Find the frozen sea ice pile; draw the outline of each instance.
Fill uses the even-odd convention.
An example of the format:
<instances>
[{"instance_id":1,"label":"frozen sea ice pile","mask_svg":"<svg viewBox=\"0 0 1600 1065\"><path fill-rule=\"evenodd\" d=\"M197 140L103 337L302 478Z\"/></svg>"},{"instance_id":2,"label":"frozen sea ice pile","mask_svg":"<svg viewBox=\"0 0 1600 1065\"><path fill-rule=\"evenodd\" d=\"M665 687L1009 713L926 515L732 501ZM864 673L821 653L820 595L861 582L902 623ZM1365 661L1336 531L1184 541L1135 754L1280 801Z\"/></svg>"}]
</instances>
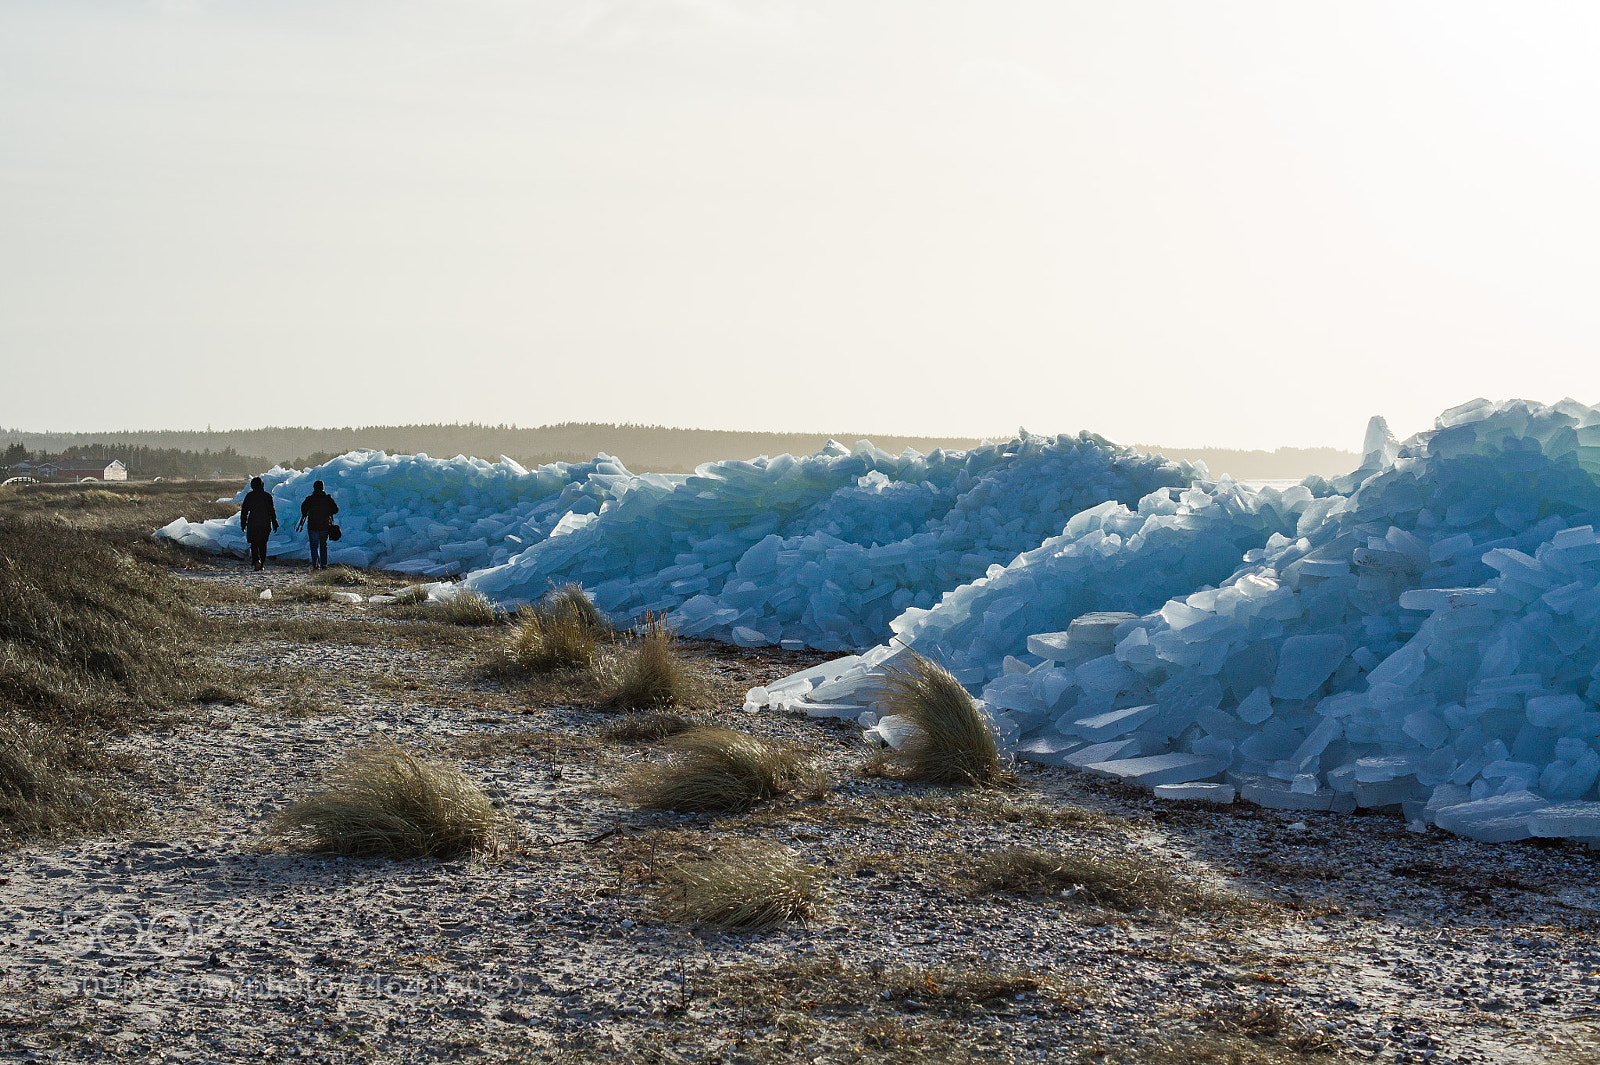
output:
<instances>
[{"instance_id":1,"label":"frozen sea ice pile","mask_svg":"<svg viewBox=\"0 0 1600 1065\"><path fill-rule=\"evenodd\" d=\"M1234 788L1247 800L1279 808L1340 809L1401 804L1410 818L1488 842L1540 836L1600 838L1600 711L1600 411L1569 400L1553 405L1479 400L1443 413L1432 430L1397 445L1376 425L1361 471L1277 494L1220 482L1140 502L1137 513L1109 506L1074 518L1060 537L1020 557L1004 570L947 594L931 612L908 612L893 623L901 640L948 663L982 698L998 732L1025 758L1071 765L1178 796ZM875 674L899 646L884 645L751 693L751 704L775 703L875 720ZM1153 536L1175 537L1202 551L1241 546L1231 565L1160 604L1138 599L1162 594L1163 567L1146 563ZM1150 524L1170 504L1179 523Z\"/></svg>"},{"instance_id":2,"label":"frozen sea ice pile","mask_svg":"<svg viewBox=\"0 0 1600 1065\"><path fill-rule=\"evenodd\" d=\"M528 470L506 457L495 463L458 456L452 460L433 459L426 455L392 456L380 451L354 451L314 468L301 471L276 467L262 475L265 488L272 494L282 530L268 544L272 557L309 558L306 537L289 534L299 516L299 507L319 478L340 505L341 542L330 546L330 562L441 577L496 564L583 520L639 480L616 460L602 454L586 464L557 463ZM244 534L235 517L195 523L179 518L156 534L196 549L239 556L248 554Z\"/></svg>"},{"instance_id":3,"label":"frozen sea ice pile","mask_svg":"<svg viewBox=\"0 0 1600 1065\"><path fill-rule=\"evenodd\" d=\"M566 536L537 543L502 566L471 574L465 584L508 606L535 599L555 583L580 582L603 610L621 619L661 612L682 635L711 637L748 645L778 644L838 651L868 646L890 635L889 621L909 609L932 606L939 594L1000 567L1059 531L1072 515L1097 504L1135 501L1162 486L1187 486L1196 469L1114 445L1092 435L1042 437L1024 433L1011 441L967 450L890 455L863 441L850 451L834 443L816 455L706 464L686 479L635 485Z\"/></svg>"}]
</instances>

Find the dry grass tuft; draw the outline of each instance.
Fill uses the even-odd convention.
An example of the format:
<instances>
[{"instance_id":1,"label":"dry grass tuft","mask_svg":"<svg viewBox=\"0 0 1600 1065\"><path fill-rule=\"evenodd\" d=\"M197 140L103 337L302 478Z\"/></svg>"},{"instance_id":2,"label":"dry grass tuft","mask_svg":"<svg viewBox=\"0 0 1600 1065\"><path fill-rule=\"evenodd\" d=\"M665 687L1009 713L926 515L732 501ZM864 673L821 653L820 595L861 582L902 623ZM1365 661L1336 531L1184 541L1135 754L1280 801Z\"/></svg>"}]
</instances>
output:
<instances>
[{"instance_id":1,"label":"dry grass tuft","mask_svg":"<svg viewBox=\"0 0 1600 1065\"><path fill-rule=\"evenodd\" d=\"M496 851L509 827L482 790L454 767L423 760L389 740L377 746L356 752L329 774L327 789L304 798L277 814L269 828L276 835L295 837L312 850L366 857L428 857L445 859L470 851Z\"/></svg>"},{"instance_id":2,"label":"dry grass tuft","mask_svg":"<svg viewBox=\"0 0 1600 1065\"><path fill-rule=\"evenodd\" d=\"M700 719L668 710L628 714L619 721L605 729L603 735L605 739L620 743L657 742L687 732L704 724Z\"/></svg>"},{"instance_id":3,"label":"dry grass tuft","mask_svg":"<svg viewBox=\"0 0 1600 1065\"><path fill-rule=\"evenodd\" d=\"M591 669L595 664L601 638L609 635L610 627L578 585L568 585L548 595L539 603L520 612L506 648L507 672L547 673Z\"/></svg>"},{"instance_id":4,"label":"dry grass tuft","mask_svg":"<svg viewBox=\"0 0 1600 1065\"><path fill-rule=\"evenodd\" d=\"M464 591L442 601L428 604L427 609L431 620L441 623L462 626L491 626L499 623L501 615L490 601L477 591Z\"/></svg>"},{"instance_id":5,"label":"dry grass tuft","mask_svg":"<svg viewBox=\"0 0 1600 1065\"><path fill-rule=\"evenodd\" d=\"M428 596L427 590L420 585L409 585L399 589L392 594L395 601L394 606L414 606L426 603Z\"/></svg>"},{"instance_id":6,"label":"dry grass tuft","mask_svg":"<svg viewBox=\"0 0 1600 1065\"><path fill-rule=\"evenodd\" d=\"M995 738L966 689L943 667L908 649L908 664L889 664L882 679L883 697L891 714L907 719L914 728L899 749L886 756L907 779L967 786L994 786L1011 784L1013 777L1002 764Z\"/></svg>"},{"instance_id":7,"label":"dry grass tuft","mask_svg":"<svg viewBox=\"0 0 1600 1065\"><path fill-rule=\"evenodd\" d=\"M655 616L648 616L637 631L637 641L633 656L607 684L607 706L625 709L645 709L672 706L692 706L708 696L708 684L699 671L685 661L678 652L676 634Z\"/></svg>"},{"instance_id":8,"label":"dry grass tuft","mask_svg":"<svg viewBox=\"0 0 1600 1065\"><path fill-rule=\"evenodd\" d=\"M94 507L111 506L116 507L139 504L139 500L135 497L124 494L103 489L89 489L77 493L76 502L79 507Z\"/></svg>"},{"instance_id":9,"label":"dry grass tuft","mask_svg":"<svg viewBox=\"0 0 1600 1065\"><path fill-rule=\"evenodd\" d=\"M358 569L343 564L331 566L308 577L306 583L312 585L346 588L368 586L374 583L372 577Z\"/></svg>"},{"instance_id":10,"label":"dry grass tuft","mask_svg":"<svg viewBox=\"0 0 1600 1065\"><path fill-rule=\"evenodd\" d=\"M0 725L0 824L5 824L6 834L17 838L62 836L109 827L124 816L129 808L125 800L99 786L103 756L80 731L57 729L17 718Z\"/></svg>"},{"instance_id":11,"label":"dry grass tuft","mask_svg":"<svg viewBox=\"0 0 1600 1065\"><path fill-rule=\"evenodd\" d=\"M1084 850L1043 852L1021 847L1000 849L985 856L979 875L979 890L1031 896L1051 896L1117 910L1142 909L1173 912L1210 911L1239 911L1242 899L1189 885L1177 880L1163 864L1138 857L1108 855Z\"/></svg>"},{"instance_id":12,"label":"dry grass tuft","mask_svg":"<svg viewBox=\"0 0 1600 1065\"><path fill-rule=\"evenodd\" d=\"M771 844L746 844L716 857L677 865L666 873L667 884L660 901L660 913L667 919L733 929L765 929L816 916L824 876L819 869L803 864L792 851Z\"/></svg>"},{"instance_id":13,"label":"dry grass tuft","mask_svg":"<svg viewBox=\"0 0 1600 1065\"><path fill-rule=\"evenodd\" d=\"M626 778L620 788L623 795L641 807L688 812L720 812L741 810L791 791L800 783L805 759L794 749L773 746L754 736L716 727L701 727L680 734L671 740L669 760L640 767Z\"/></svg>"},{"instance_id":14,"label":"dry grass tuft","mask_svg":"<svg viewBox=\"0 0 1600 1065\"><path fill-rule=\"evenodd\" d=\"M555 588L543 598L552 609L563 611L575 617L590 631L600 638L608 636L614 631L612 624L577 583L571 583Z\"/></svg>"}]
</instances>

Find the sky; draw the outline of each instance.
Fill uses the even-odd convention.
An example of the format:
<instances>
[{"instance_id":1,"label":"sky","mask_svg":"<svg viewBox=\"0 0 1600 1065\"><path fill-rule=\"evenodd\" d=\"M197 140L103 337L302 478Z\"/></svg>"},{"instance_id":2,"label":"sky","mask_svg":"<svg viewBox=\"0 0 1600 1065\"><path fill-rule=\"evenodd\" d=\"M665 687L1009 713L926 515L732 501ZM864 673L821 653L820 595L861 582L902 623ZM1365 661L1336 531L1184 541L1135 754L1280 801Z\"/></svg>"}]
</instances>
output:
<instances>
[{"instance_id":1,"label":"sky","mask_svg":"<svg viewBox=\"0 0 1600 1065\"><path fill-rule=\"evenodd\" d=\"M0 426L37 430L598 421L718 428L988 436L1090 429L1113 439L1186 447L1359 446L1368 416L1382 412L1402 437L1470 397L1600 400L1600 6L1592 3L1376 2L789 0L167 0L144 2L0 0Z\"/></svg>"}]
</instances>

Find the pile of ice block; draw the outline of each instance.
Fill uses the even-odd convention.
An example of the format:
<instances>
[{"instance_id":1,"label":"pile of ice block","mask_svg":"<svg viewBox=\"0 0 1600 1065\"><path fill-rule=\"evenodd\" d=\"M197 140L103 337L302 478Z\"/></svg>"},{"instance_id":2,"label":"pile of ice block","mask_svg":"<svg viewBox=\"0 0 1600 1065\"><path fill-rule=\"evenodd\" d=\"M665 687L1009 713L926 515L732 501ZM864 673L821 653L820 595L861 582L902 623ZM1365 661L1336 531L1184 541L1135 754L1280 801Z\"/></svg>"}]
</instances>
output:
<instances>
[{"instance_id":1,"label":"pile of ice block","mask_svg":"<svg viewBox=\"0 0 1600 1065\"><path fill-rule=\"evenodd\" d=\"M579 581L601 609L619 619L662 613L680 633L754 645L776 644L840 651L872 644L889 636L891 620L909 610L931 607L940 594L999 568L1053 535L1084 507L1134 501L1163 486L1187 486L1196 468L1124 449L1089 434L1048 438L1024 433L1011 441L968 450L890 455L863 441L852 451L835 444L813 456L705 464L690 478L639 483L562 536L551 536L501 566L471 574L465 584L508 606L538 598L553 584Z\"/></svg>"},{"instance_id":2,"label":"pile of ice block","mask_svg":"<svg viewBox=\"0 0 1600 1065\"><path fill-rule=\"evenodd\" d=\"M1211 482L1146 497L1135 511L1109 504L1075 516L1060 536L977 581L947 593L931 611L909 611L892 623L900 641L947 664L977 693L999 734L1023 759L1070 765L1178 797L1243 799L1276 808L1323 810L1400 805L1409 818L1487 842L1542 836L1600 838L1600 752L1600 486L1600 411L1569 400L1553 405L1478 400L1443 413L1433 429L1398 445L1375 419L1361 470L1280 493ZM875 675L902 645L885 645L751 692L747 706L778 705L877 723Z\"/></svg>"},{"instance_id":3,"label":"pile of ice block","mask_svg":"<svg viewBox=\"0 0 1600 1065\"><path fill-rule=\"evenodd\" d=\"M437 578L498 564L591 515L639 480L616 460L602 454L587 464L557 463L528 470L506 457L495 463L458 456L452 460L433 459L426 455L392 456L380 451L354 451L314 468L300 471L276 467L262 475L265 488L272 494L281 529L269 542L270 556L308 559L307 537L292 533L302 503L320 478L340 507L341 541L330 546L329 561L361 567L379 567ZM249 551L236 517L192 523L181 517L155 534L196 549L243 557Z\"/></svg>"}]
</instances>

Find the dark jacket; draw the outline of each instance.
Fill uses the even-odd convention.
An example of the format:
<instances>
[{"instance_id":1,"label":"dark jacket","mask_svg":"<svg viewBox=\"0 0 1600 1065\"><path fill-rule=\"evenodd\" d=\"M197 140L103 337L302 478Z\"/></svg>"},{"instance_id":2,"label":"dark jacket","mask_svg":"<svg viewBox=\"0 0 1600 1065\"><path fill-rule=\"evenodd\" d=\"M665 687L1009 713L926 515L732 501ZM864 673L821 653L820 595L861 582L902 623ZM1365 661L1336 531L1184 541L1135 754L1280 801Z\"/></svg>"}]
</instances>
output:
<instances>
[{"instance_id":1,"label":"dark jacket","mask_svg":"<svg viewBox=\"0 0 1600 1065\"><path fill-rule=\"evenodd\" d=\"M331 496L324 491L315 491L304 500L301 507L301 516L310 531L324 532L328 530L332 517L338 513L339 508Z\"/></svg>"},{"instance_id":2,"label":"dark jacket","mask_svg":"<svg viewBox=\"0 0 1600 1065\"><path fill-rule=\"evenodd\" d=\"M252 490L246 494L240 509L240 523L248 538L255 539L266 538L271 531L276 531L278 524L273 497L264 490Z\"/></svg>"}]
</instances>

